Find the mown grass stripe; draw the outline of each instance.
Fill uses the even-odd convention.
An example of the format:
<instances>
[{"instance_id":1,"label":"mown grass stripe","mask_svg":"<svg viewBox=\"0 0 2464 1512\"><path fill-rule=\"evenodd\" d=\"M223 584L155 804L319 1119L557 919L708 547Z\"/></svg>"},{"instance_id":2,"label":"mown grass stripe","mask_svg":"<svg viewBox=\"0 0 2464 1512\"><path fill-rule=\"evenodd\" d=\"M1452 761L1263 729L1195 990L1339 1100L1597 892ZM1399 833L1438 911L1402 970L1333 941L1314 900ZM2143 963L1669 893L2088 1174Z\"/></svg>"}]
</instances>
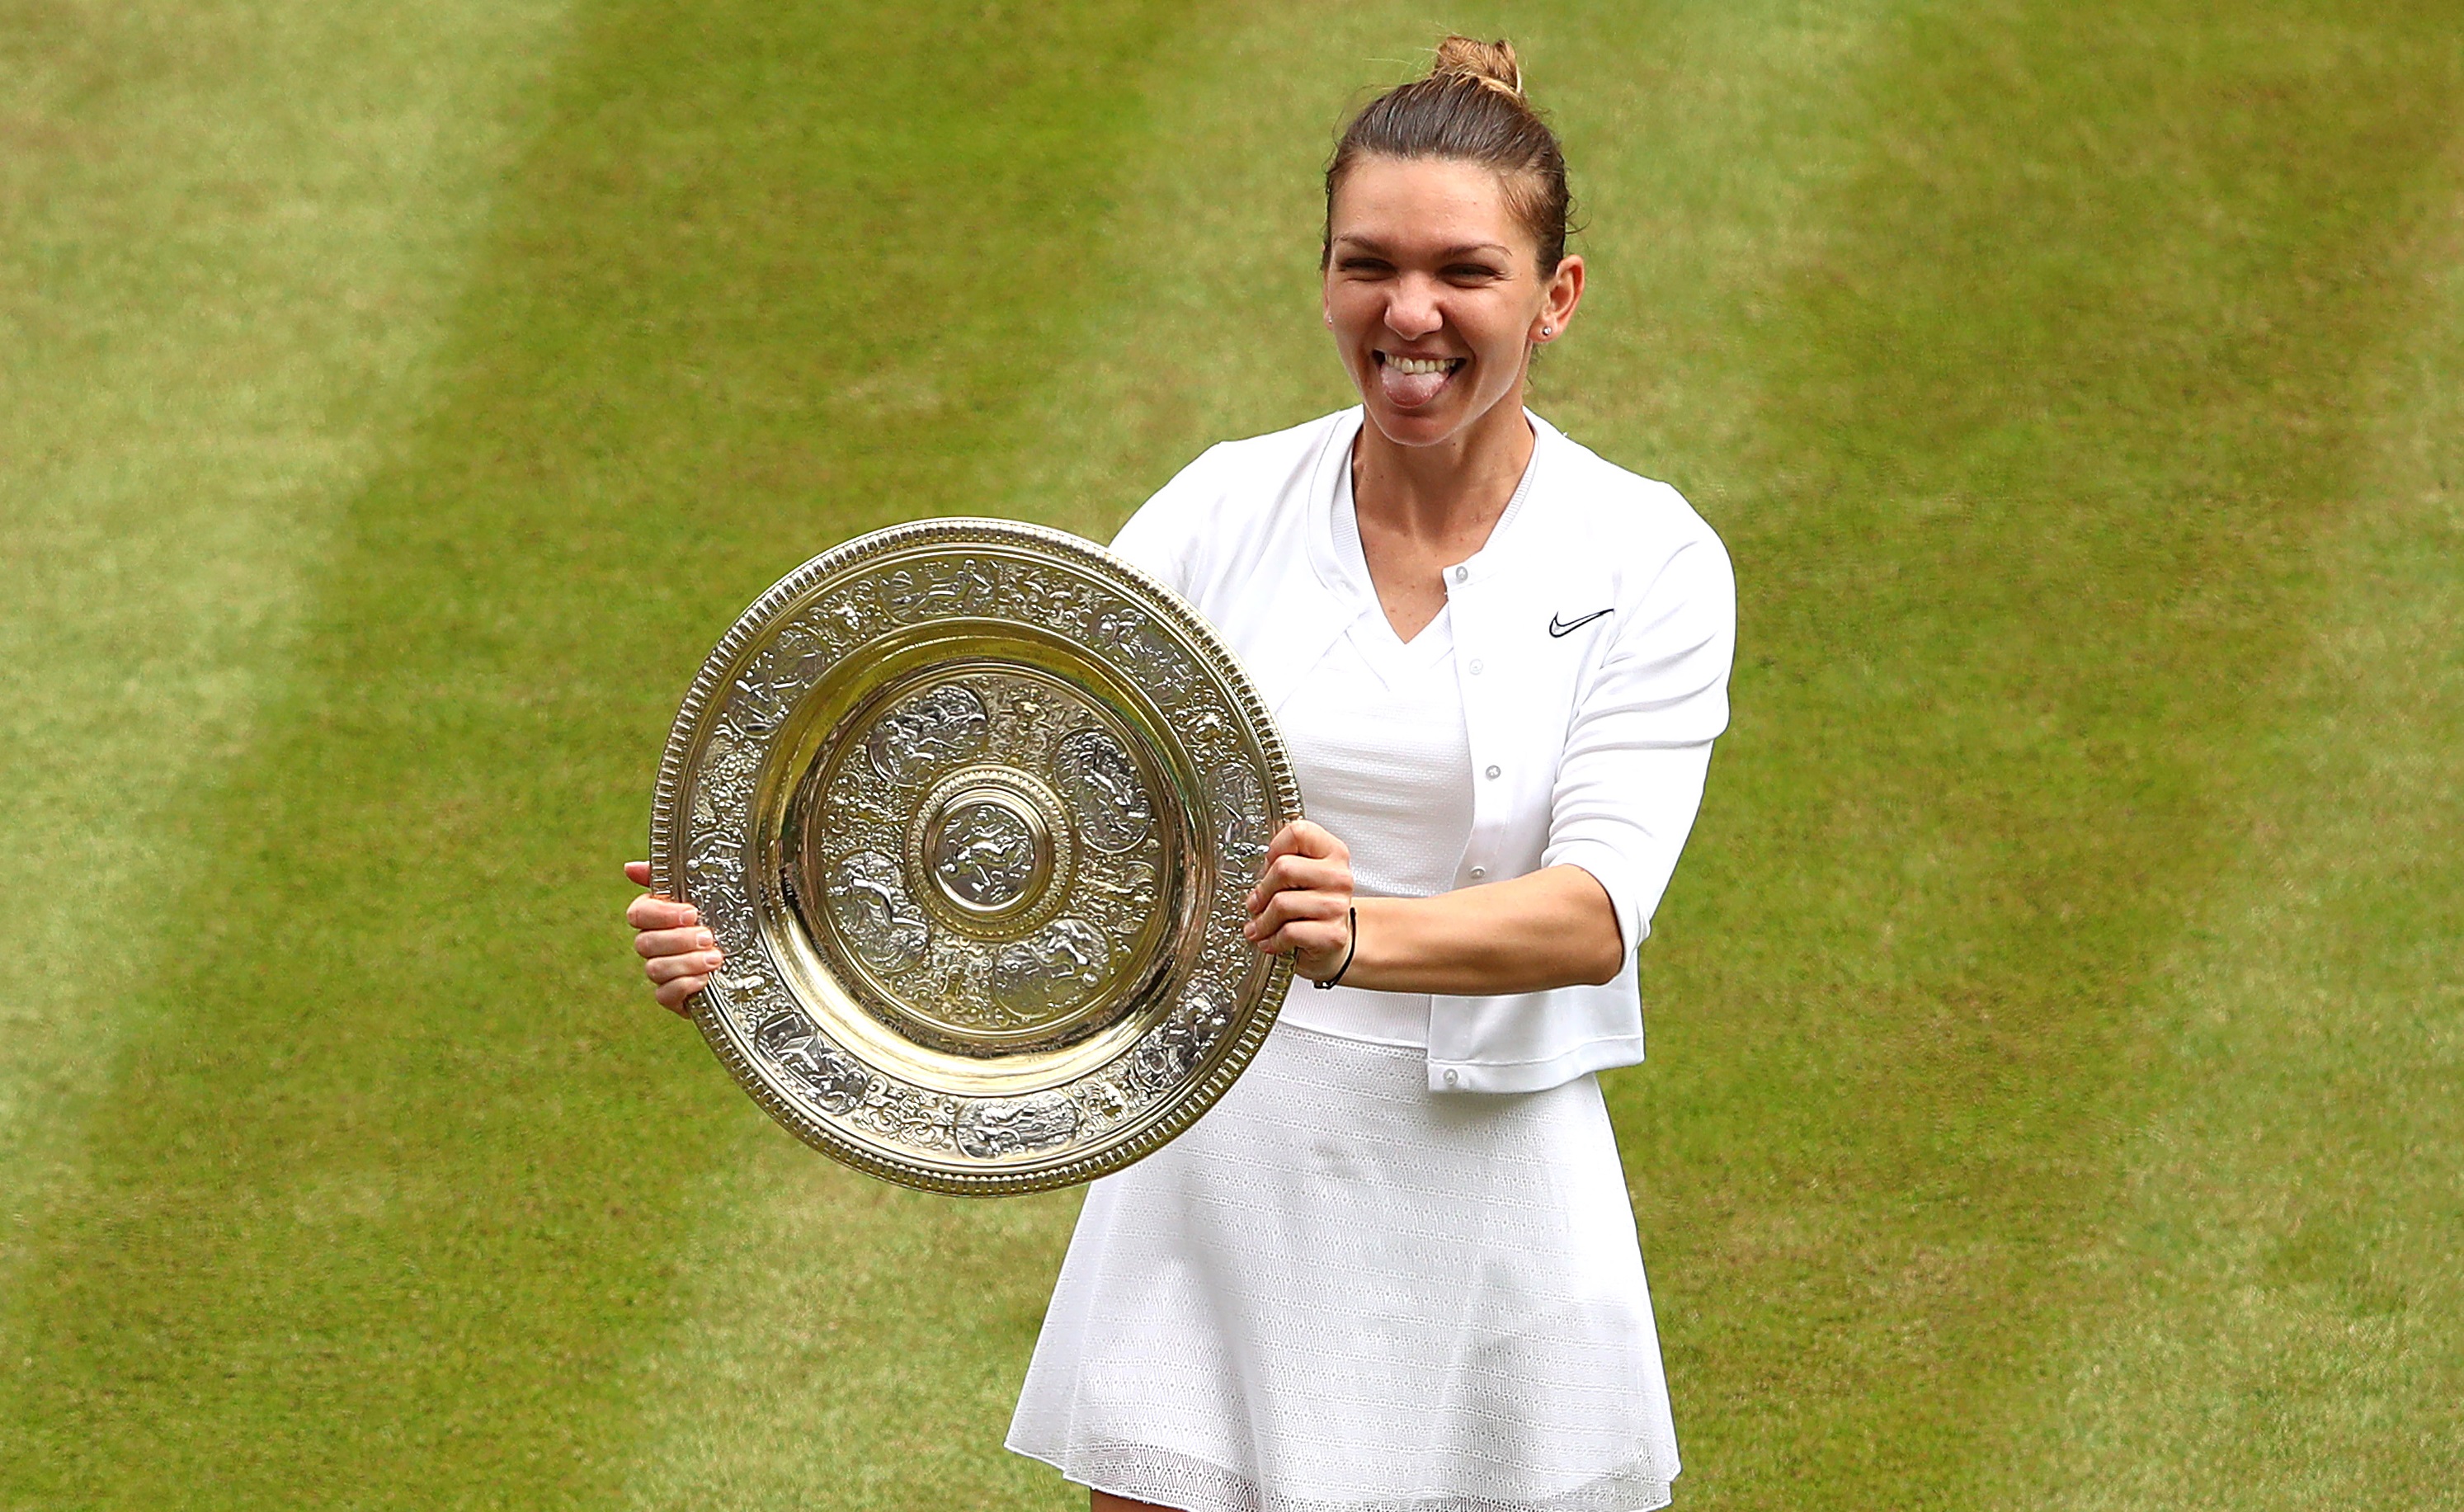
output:
<instances>
[{"instance_id":1,"label":"mown grass stripe","mask_svg":"<svg viewBox=\"0 0 2464 1512\"><path fill-rule=\"evenodd\" d=\"M2065 1366L2071 1330L2111 1301L2078 1261L2114 1214L2123 1170L2117 1128L2181 1089L2154 1056L2147 981L2240 858L2239 814L2273 779L2257 745L2321 599L2310 543L2341 523L2368 461L2352 377L2402 326L2411 222L2455 118L2458 80L2435 9L2135 7L2123 13L2007 4L1916 10L1891 28L1896 60L1862 78L1864 162L1812 208L1826 229L1735 334L1734 359L1760 375L1760 419L1727 462L1726 529L1746 591L1736 724L1645 976L1660 1012L1652 1064L1612 1088L1633 1144L1677 1381L1692 1384L1688 1488L1701 1504L1969 1506L2033 1497L2006 1438Z\"/></svg>"},{"instance_id":2,"label":"mown grass stripe","mask_svg":"<svg viewBox=\"0 0 2464 1512\"><path fill-rule=\"evenodd\" d=\"M1100 290L1074 257L1070 228L1102 212L1103 140L1135 117L1121 77L1157 24L1134 4L1002 18L975 4L922 8L642 5L600 10L561 65L534 147L504 187L488 251L460 311L437 411L349 510L335 560L319 580L301 676L205 824L222 865L175 905L167 966L140 1005L165 1032L133 1044L111 1080L117 1116L93 1137L84 1188L47 1223L30 1276L32 1372L11 1395L8 1494L35 1504L595 1505L614 1496L633 1418L631 1360L662 1336L687 1213L724 1193L747 1139L776 1137L688 1033L646 1004L615 925L619 862L638 848L658 737L700 649L739 605L798 557L866 524L973 504L981 435L1036 382L1053 320Z\"/></svg>"},{"instance_id":3,"label":"mown grass stripe","mask_svg":"<svg viewBox=\"0 0 2464 1512\"><path fill-rule=\"evenodd\" d=\"M2066 1351L2066 1389L2037 1433L2048 1504L2062 1508L2453 1506L2464 1468L2464 943L2455 909L2464 881L2464 655L2455 631L2464 622L2464 154L2451 154L2443 179L2451 197L2395 286L2417 326L2362 375L2357 397L2372 444L2348 522L2319 544L2327 597L2300 659L2277 690L2281 714L2259 747L2274 780L2249 808L2234 865L2148 991L2163 1083L2176 1093L2132 1133L2123 1220L2085 1262L2110 1303Z\"/></svg>"},{"instance_id":4,"label":"mown grass stripe","mask_svg":"<svg viewBox=\"0 0 2464 1512\"><path fill-rule=\"evenodd\" d=\"M258 707L287 675L288 652L335 512L375 463L380 441L409 415L481 212L489 162L513 129L506 104L555 35L561 5L430 6L408 17L301 5L6 6L0 14L0 842L11 861L17 969L0 988L0 1299L44 1214L75 1194L78 1138L122 1036L147 1020L124 997L158 963L167 909L211 862L188 825L196 800L247 746Z\"/></svg>"}]
</instances>

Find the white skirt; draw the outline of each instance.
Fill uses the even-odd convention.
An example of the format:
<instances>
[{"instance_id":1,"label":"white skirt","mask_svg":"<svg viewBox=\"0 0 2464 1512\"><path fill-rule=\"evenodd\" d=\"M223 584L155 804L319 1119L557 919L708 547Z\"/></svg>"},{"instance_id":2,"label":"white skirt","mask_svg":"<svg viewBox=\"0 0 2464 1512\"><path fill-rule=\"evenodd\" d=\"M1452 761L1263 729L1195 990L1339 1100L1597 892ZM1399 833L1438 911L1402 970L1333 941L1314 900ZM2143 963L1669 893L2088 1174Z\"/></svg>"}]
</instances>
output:
<instances>
[{"instance_id":1,"label":"white skirt","mask_svg":"<svg viewBox=\"0 0 2464 1512\"><path fill-rule=\"evenodd\" d=\"M1654 1323L1623 1175L1596 1082L1590 1076L1544 1092L1505 1096L1429 1093L1422 1051L1338 1038L1283 1023L1225 1098L1189 1131L1147 1160L1090 1188L1023 1390L1007 1444L1098 1490L1192 1512L1641 1512L1665 1505L1680 1466Z\"/></svg>"}]
</instances>

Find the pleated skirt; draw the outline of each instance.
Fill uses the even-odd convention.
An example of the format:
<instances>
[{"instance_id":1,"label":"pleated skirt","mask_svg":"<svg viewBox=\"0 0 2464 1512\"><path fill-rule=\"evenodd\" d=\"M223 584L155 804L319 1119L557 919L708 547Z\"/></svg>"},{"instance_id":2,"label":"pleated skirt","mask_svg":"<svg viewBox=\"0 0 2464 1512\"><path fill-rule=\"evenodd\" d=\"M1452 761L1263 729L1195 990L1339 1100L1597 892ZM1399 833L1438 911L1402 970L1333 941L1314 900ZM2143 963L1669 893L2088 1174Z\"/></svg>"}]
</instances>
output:
<instances>
[{"instance_id":1,"label":"pleated skirt","mask_svg":"<svg viewBox=\"0 0 2464 1512\"><path fill-rule=\"evenodd\" d=\"M1422 1050L1343 1039L1281 1023L1234 1089L1188 1132L1146 1161L1090 1187L1022 1392L1007 1444L1090 1487L1190 1512L1641 1512L1665 1505L1680 1464L1647 1286L1618 1158L1596 1082L1589 1076L1544 1092L1500 1096L1430 1093Z\"/></svg>"}]
</instances>

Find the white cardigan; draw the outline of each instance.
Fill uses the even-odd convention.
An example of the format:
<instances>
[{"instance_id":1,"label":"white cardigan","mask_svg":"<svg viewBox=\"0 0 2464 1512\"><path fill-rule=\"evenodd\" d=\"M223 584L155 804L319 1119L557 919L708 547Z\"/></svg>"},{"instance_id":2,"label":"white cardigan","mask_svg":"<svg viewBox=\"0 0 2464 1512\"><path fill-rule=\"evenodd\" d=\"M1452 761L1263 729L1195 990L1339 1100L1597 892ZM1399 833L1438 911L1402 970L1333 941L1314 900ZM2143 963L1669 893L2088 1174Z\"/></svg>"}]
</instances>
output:
<instances>
[{"instance_id":1,"label":"white cardigan","mask_svg":"<svg viewBox=\"0 0 2464 1512\"><path fill-rule=\"evenodd\" d=\"M1628 953L1623 971L1610 983L1501 997L1435 997L1429 1021L1428 1075L1433 1091L1530 1092L1643 1058L1643 1034L1635 956L1698 807L1711 740L1726 728L1734 635L1734 583L1721 541L1674 489L1613 466L1533 415L1535 473L1517 515L1475 557L1446 571L1448 603L1475 778L1473 826L1455 882L1464 887L1566 863L1589 870L1609 893ZM1186 597L1240 655L1270 709L1279 710L1361 612L1362 593L1334 548L1332 503L1363 415L1356 405L1289 430L1212 447L1149 500L1121 530L1112 547Z\"/></svg>"}]
</instances>

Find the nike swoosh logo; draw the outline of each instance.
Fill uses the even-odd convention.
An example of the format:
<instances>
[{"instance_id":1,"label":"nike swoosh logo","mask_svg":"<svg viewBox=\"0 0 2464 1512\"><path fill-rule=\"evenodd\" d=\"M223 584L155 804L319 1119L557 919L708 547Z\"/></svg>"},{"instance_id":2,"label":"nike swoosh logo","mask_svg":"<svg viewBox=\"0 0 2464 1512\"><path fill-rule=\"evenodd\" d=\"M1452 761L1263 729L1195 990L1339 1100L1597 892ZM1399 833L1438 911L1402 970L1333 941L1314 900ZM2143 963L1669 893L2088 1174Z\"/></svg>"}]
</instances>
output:
<instances>
[{"instance_id":1,"label":"nike swoosh logo","mask_svg":"<svg viewBox=\"0 0 2464 1512\"><path fill-rule=\"evenodd\" d=\"M1551 638L1561 638L1587 624L1615 612L1614 607L1598 610L1570 622L1562 622L1553 614L1548 629Z\"/></svg>"}]
</instances>

